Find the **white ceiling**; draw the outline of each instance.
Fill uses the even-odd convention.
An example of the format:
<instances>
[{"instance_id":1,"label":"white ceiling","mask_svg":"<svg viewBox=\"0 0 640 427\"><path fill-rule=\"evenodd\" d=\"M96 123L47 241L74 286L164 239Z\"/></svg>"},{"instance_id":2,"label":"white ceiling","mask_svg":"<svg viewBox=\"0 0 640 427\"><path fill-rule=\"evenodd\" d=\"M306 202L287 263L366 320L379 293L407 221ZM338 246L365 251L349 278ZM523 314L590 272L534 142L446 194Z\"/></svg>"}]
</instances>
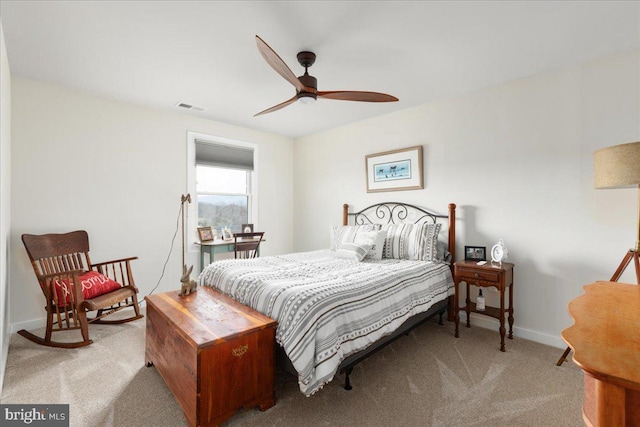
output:
<instances>
[{"instance_id":1,"label":"white ceiling","mask_svg":"<svg viewBox=\"0 0 640 427\"><path fill-rule=\"evenodd\" d=\"M52 83L122 101L176 111L178 101L206 108L206 112L188 114L292 137L297 137L395 111L616 53L640 48L640 1L467 1L461 2L341 1L296 2L252 1L0 1L0 13L12 74ZM259 35L280 55L297 76L304 72L295 59L298 51L311 50L317 54L316 64L308 71L318 79L318 90L360 90L390 93L401 101L385 104L322 100L308 107L297 103L273 113L258 117L252 115L292 97L296 90L266 64L256 48L255 35Z\"/></svg>"}]
</instances>

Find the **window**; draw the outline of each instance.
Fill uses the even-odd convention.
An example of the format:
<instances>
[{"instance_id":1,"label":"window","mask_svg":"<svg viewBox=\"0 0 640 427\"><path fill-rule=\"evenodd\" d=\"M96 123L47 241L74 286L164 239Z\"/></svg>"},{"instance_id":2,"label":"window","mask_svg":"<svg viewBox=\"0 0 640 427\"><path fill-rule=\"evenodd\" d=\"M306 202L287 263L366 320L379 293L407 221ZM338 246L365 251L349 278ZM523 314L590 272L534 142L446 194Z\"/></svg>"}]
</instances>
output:
<instances>
[{"instance_id":1,"label":"window","mask_svg":"<svg viewBox=\"0 0 640 427\"><path fill-rule=\"evenodd\" d=\"M233 233L242 231L242 224L257 223L257 185L254 158L258 149L255 144L188 132L188 159L187 182L189 193L194 195L189 215L190 243L196 242L196 227L211 226L219 231L224 227L229 227ZM198 249L193 245L190 250Z\"/></svg>"},{"instance_id":2,"label":"window","mask_svg":"<svg viewBox=\"0 0 640 427\"><path fill-rule=\"evenodd\" d=\"M232 169L196 164L196 171L197 203L198 209L198 226L211 226L219 230L224 227L228 227L234 232L242 232L241 224L250 223L251 189L251 171L236 169Z\"/></svg>"}]
</instances>

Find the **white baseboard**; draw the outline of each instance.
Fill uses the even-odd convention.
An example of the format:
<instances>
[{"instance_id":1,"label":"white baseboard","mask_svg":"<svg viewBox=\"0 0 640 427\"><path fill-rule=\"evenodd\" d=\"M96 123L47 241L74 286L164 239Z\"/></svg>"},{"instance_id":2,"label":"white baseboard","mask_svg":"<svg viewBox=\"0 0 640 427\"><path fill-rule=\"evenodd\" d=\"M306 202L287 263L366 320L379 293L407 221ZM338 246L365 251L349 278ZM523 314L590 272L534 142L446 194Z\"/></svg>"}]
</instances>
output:
<instances>
[{"instance_id":1,"label":"white baseboard","mask_svg":"<svg viewBox=\"0 0 640 427\"><path fill-rule=\"evenodd\" d=\"M42 318L25 321L11 324L11 334L15 333L22 329L31 330L42 328L46 327L46 317L42 317Z\"/></svg>"},{"instance_id":2,"label":"white baseboard","mask_svg":"<svg viewBox=\"0 0 640 427\"><path fill-rule=\"evenodd\" d=\"M560 336L556 336L514 326L513 331L514 337L518 337L543 344L563 349L567 347L567 345ZM494 319L483 315L477 315L473 313L471 315L471 320L472 326L477 326L498 331L500 326L498 319ZM466 321L466 312L460 311L460 327L462 328Z\"/></svg>"}]
</instances>

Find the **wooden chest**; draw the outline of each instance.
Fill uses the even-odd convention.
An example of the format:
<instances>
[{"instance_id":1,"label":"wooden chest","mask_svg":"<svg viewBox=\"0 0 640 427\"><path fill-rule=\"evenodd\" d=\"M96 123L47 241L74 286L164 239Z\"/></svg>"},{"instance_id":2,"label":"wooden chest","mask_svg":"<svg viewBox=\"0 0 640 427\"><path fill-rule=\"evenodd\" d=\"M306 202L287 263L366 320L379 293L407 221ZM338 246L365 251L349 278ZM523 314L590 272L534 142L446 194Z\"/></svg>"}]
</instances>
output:
<instances>
[{"instance_id":1,"label":"wooden chest","mask_svg":"<svg viewBox=\"0 0 640 427\"><path fill-rule=\"evenodd\" d=\"M175 291L145 297L147 304L146 345L145 355L147 366L154 365L182 407L191 426L208 426L217 425L233 415L236 410L243 407L259 406L261 410L266 410L275 404L275 321L255 311L208 287L199 287L198 291L188 296L182 297Z\"/></svg>"}]
</instances>

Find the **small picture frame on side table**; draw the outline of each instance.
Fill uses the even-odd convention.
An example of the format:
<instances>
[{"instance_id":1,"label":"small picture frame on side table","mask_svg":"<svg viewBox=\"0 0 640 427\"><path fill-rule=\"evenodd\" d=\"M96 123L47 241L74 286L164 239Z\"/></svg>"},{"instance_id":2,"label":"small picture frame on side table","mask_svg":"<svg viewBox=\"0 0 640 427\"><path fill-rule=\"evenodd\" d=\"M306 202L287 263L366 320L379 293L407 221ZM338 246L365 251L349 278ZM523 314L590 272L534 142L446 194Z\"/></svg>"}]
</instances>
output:
<instances>
[{"instance_id":1,"label":"small picture frame on side table","mask_svg":"<svg viewBox=\"0 0 640 427\"><path fill-rule=\"evenodd\" d=\"M213 241L214 239L213 230L212 232L212 227L208 226L210 227L198 227L198 232L199 238L201 242L206 242Z\"/></svg>"},{"instance_id":2,"label":"small picture frame on side table","mask_svg":"<svg viewBox=\"0 0 640 427\"><path fill-rule=\"evenodd\" d=\"M486 261L486 247L472 246L465 246L465 260L476 261Z\"/></svg>"},{"instance_id":3,"label":"small picture frame on side table","mask_svg":"<svg viewBox=\"0 0 640 427\"><path fill-rule=\"evenodd\" d=\"M242 224L242 228L241 229L243 233L253 233L254 229L254 224Z\"/></svg>"}]
</instances>

